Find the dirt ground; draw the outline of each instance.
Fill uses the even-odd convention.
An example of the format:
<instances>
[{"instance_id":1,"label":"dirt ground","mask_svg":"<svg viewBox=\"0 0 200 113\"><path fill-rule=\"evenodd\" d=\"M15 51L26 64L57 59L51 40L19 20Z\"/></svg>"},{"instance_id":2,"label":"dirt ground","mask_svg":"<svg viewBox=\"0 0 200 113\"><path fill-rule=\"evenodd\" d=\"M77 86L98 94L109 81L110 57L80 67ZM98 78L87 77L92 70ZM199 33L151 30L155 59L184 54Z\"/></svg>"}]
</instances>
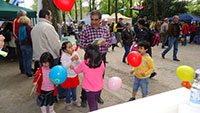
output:
<instances>
[{"instance_id":1,"label":"dirt ground","mask_svg":"<svg viewBox=\"0 0 200 113\"><path fill-rule=\"evenodd\" d=\"M0 58L0 113L40 113L40 108L36 104L36 93L29 97L32 87L31 85L33 78L28 78L24 75L19 72L17 61L13 62L10 62L4 58ZM172 61L172 50L166 55L166 59L161 59L161 52L164 50L159 46L153 48L153 57L157 74L154 78L150 80L149 89L149 96L161 93L167 91L175 89L181 87L181 80L177 77L176 72L176 68L182 65L187 65L197 69L200 64L200 45L189 44L186 46L179 46L178 57L181 61L180 62ZM132 67L128 65L121 62L124 53L124 49L118 46L113 53L110 49L107 55L107 59L108 63L106 68L105 83L105 88L102 93L102 97L104 101L104 105L99 105L99 109L126 102L131 96L133 79L133 75L130 75L129 73ZM74 106L72 111L66 111L65 106L65 101L63 100L55 104L55 109L56 113L62 113L66 112L71 113L84 113L88 112L88 108L78 108ZM122 80L122 87L117 91L110 91L107 87L107 82L109 78L115 76L119 76ZM81 87L79 86L77 90L78 100L80 96ZM84 52L79 49L78 51L82 59ZM141 94L140 89L137 96L137 99L141 98ZM80 74L80 78L82 81L82 74Z\"/></svg>"}]
</instances>

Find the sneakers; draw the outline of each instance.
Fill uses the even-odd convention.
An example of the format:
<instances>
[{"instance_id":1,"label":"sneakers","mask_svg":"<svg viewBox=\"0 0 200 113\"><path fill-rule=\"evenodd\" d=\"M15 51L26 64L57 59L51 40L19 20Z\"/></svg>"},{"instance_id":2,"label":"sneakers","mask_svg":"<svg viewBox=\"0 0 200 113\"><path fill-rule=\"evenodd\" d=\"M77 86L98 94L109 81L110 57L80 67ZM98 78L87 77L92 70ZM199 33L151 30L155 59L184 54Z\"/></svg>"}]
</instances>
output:
<instances>
[{"instance_id":1,"label":"sneakers","mask_svg":"<svg viewBox=\"0 0 200 113\"><path fill-rule=\"evenodd\" d=\"M173 59L174 61L178 61L179 62L181 60L177 59Z\"/></svg>"},{"instance_id":2,"label":"sneakers","mask_svg":"<svg viewBox=\"0 0 200 113\"><path fill-rule=\"evenodd\" d=\"M99 104L103 104L104 102L102 98L100 97L99 96L97 100Z\"/></svg>"},{"instance_id":3,"label":"sneakers","mask_svg":"<svg viewBox=\"0 0 200 113\"><path fill-rule=\"evenodd\" d=\"M162 58L165 59L165 55L161 54Z\"/></svg>"},{"instance_id":4,"label":"sneakers","mask_svg":"<svg viewBox=\"0 0 200 113\"><path fill-rule=\"evenodd\" d=\"M72 107L71 103L67 103L66 105L66 109L69 111L73 110L72 109Z\"/></svg>"},{"instance_id":5,"label":"sneakers","mask_svg":"<svg viewBox=\"0 0 200 113\"><path fill-rule=\"evenodd\" d=\"M81 101L81 105L83 108L87 107L87 105L86 101Z\"/></svg>"},{"instance_id":6,"label":"sneakers","mask_svg":"<svg viewBox=\"0 0 200 113\"><path fill-rule=\"evenodd\" d=\"M136 99L136 98L131 97L128 101L132 101Z\"/></svg>"},{"instance_id":7,"label":"sneakers","mask_svg":"<svg viewBox=\"0 0 200 113\"><path fill-rule=\"evenodd\" d=\"M81 105L78 101L74 101L73 104L78 107L82 106Z\"/></svg>"}]
</instances>

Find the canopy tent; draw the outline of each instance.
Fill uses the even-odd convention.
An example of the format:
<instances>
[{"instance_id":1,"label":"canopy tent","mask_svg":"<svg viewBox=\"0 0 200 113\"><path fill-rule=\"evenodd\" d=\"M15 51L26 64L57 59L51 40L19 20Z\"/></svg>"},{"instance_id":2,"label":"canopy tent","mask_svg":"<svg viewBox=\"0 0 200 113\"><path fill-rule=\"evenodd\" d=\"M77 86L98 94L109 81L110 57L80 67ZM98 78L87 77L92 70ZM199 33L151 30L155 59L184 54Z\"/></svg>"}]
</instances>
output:
<instances>
[{"instance_id":1,"label":"canopy tent","mask_svg":"<svg viewBox=\"0 0 200 113\"><path fill-rule=\"evenodd\" d=\"M126 23L127 23L127 22L132 24L132 18L127 17L122 15L123 14L117 13L117 17L119 18L123 18L123 22ZM115 13L114 13L109 17L107 18L109 22L115 21Z\"/></svg>"},{"instance_id":2,"label":"canopy tent","mask_svg":"<svg viewBox=\"0 0 200 113\"><path fill-rule=\"evenodd\" d=\"M91 19L90 18L90 14L89 14L83 19L78 21L79 23L83 21L86 23L84 24L90 24ZM102 19L106 19L110 16L108 14L102 14Z\"/></svg>"},{"instance_id":3,"label":"canopy tent","mask_svg":"<svg viewBox=\"0 0 200 113\"><path fill-rule=\"evenodd\" d=\"M182 13L184 14L177 15L179 16L179 20L181 21L185 21L189 22L194 21L199 21L200 23L200 17L198 16L191 15L186 13ZM170 17L169 20L172 21L173 19L173 17Z\"/></svg>"},{"instance_id":4,"label":"canopy tent","mask_svg":"<svg viewBox=\"0 0 200 113\"><path fill-rule=\"evenodd\" d=\"M36 15L36 11L35 11L21 7L16 6L8 3L2 0L0 0L0 20L12 20L16 18L17 16L17 12L21 9L26 11L27 12L27 16L30 18L34 18L38 17Z\"/></svg>"}]
</instances>

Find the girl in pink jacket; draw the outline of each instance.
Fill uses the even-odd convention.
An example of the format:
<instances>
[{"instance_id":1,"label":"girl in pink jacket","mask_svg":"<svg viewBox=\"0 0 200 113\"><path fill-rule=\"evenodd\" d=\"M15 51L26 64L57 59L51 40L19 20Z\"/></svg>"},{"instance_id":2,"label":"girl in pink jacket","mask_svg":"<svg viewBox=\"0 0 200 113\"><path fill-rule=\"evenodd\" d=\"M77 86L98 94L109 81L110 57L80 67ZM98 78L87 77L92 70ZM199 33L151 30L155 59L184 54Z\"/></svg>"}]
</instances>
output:
<instances>
[{"instance_id":1,"label":"girl in pink jacket","mask_svg":"<svg viewBox=\"0 0 200 113\"><path fill-rule=\"evenodd\" d=\"M83 72L83 77L82 88L86 91L86 95L90 111L93 111L98 109L98 107L97 98L98 98L100 94L102 89L104 88L104 84L103 75L105 68L104 64L102 60L102 57L100 53L99 48L98 46L93 44L89 44L86 49L84 57L84 60L77 66L75 66L71 65L71 67L76 73L80 73Z\"/></svg>"}]
</instances>

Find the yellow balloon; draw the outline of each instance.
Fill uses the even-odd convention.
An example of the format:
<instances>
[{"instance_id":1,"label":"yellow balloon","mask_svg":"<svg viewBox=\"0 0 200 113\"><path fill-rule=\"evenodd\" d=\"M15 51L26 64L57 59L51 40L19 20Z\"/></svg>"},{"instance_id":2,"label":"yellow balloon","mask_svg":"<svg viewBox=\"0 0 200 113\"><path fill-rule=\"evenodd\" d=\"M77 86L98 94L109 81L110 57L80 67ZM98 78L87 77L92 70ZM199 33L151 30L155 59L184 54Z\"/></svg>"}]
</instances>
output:
<instances>
[{"instance_id":1,"label":"yellow balloon","mask_svg":"<svg viewBox=\"0 0 200 113\"><path fill-rule=\"evenodd\" d=\"M176 71L177 76L182 80L185 81L194 81L193 75L195 71L194 70L192 67L185 65L181 66L179 66Z\"/></svg>"}]
</instances>

